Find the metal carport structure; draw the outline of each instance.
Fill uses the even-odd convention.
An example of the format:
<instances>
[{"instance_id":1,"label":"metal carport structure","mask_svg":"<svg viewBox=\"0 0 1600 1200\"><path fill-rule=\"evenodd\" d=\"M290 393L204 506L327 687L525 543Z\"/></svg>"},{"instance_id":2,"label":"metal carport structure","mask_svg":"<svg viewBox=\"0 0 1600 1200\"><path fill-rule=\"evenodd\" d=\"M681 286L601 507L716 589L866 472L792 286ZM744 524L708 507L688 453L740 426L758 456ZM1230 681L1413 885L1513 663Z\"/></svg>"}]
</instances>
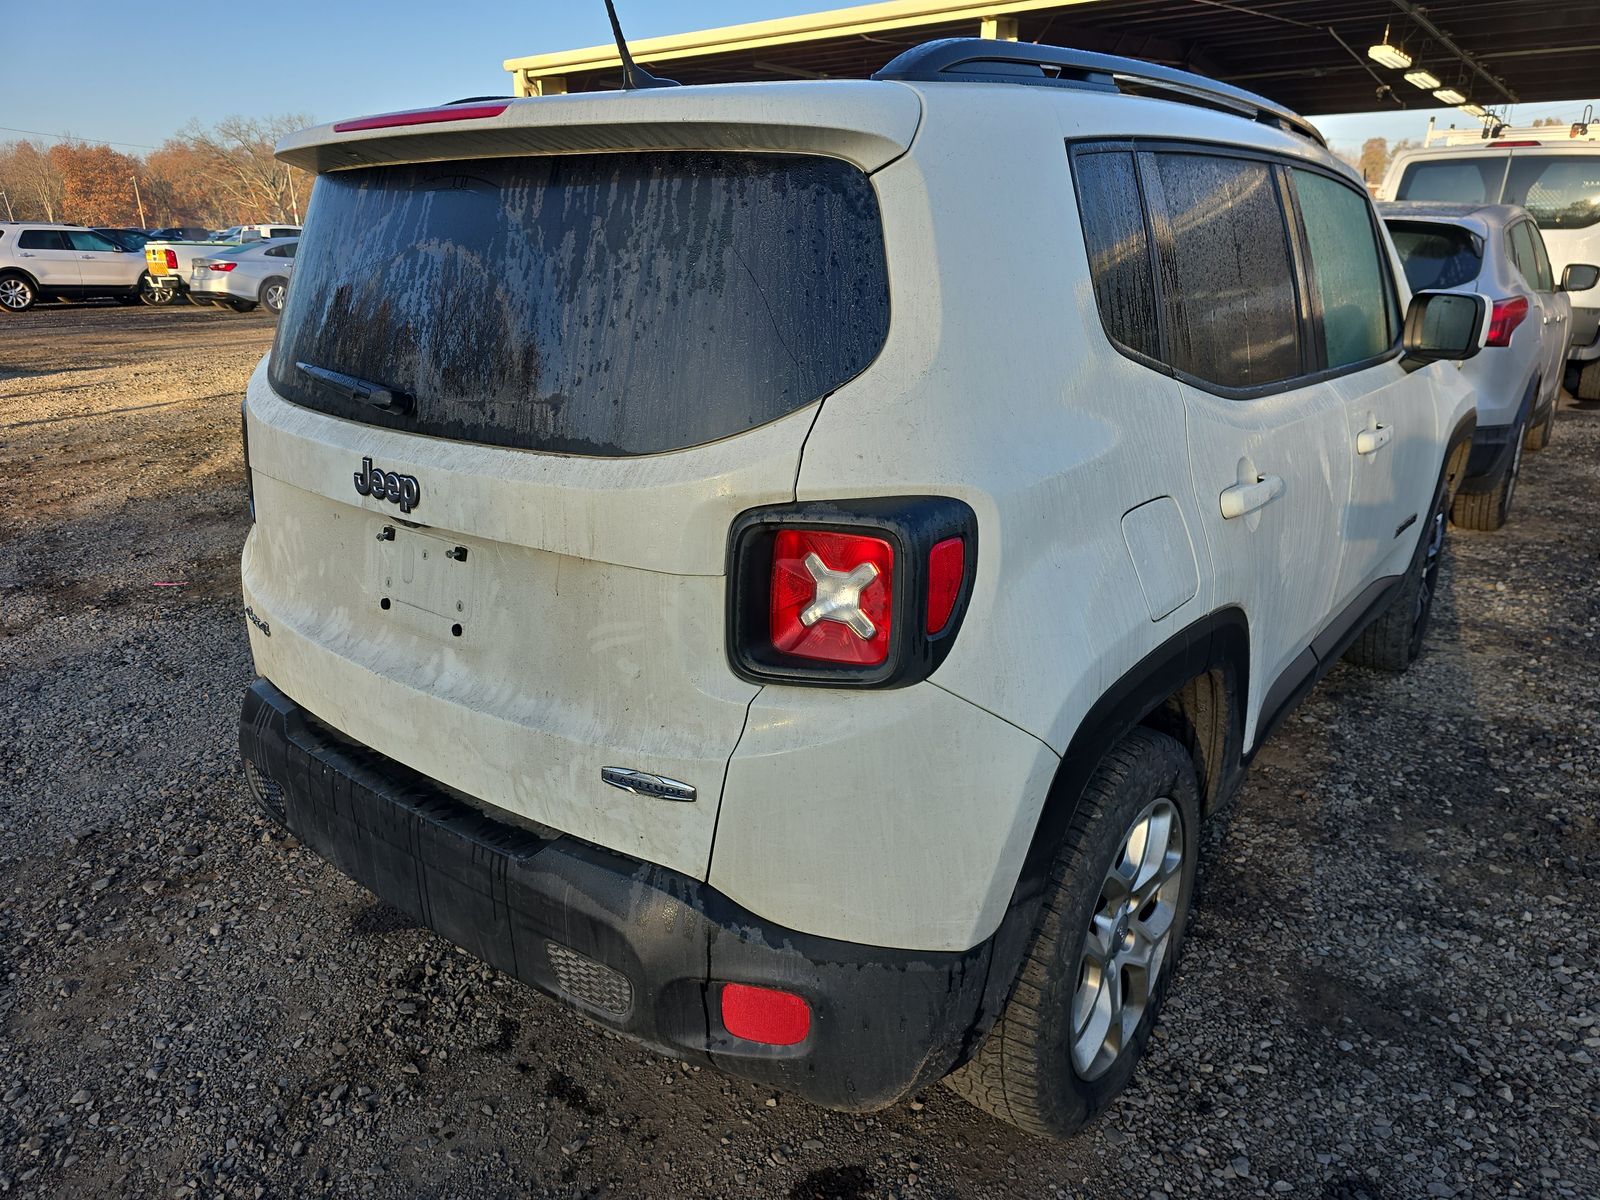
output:
<instances>
[{"instance_id":1,"label":"metal carport structure","mask_svg":"<svg viewBox=\"0 0 1600 1200\"><path fill-rule=\"evenodd\" d=\"M1600 26L1594 4L1522 0L1313 0L1003 0L989 3L893 0L885 2L629 42L636 61L683 83L867 76L910 45L941 37L986 36L1070 46L1135 57L1191 70L1252 90L1305 114L1439 107L1442 102L1404 79L1405 69L1384 66L1368 57L1367 48L1386 39L1441 82L1483 108L1502 109L1509 103L1575 99L1593 95L1600 83ZM620 87L619 59L614 45L506 59L518 96Z\"/></svg>"}]
</instances>

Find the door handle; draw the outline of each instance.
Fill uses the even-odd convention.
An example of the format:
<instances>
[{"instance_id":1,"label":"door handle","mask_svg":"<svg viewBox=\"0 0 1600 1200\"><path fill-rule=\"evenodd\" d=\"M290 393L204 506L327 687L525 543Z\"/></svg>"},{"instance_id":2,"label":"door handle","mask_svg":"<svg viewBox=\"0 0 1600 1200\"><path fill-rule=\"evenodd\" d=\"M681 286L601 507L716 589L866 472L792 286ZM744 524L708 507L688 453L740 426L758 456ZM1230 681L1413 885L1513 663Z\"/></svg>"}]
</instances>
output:
<instances>
[{"instance_id":1,"label":"door handle","mask_svg":"<svg viewBox=\"0 0 1600 1200\"><path fill-rule=\"evenodd\" d=\"M1221 512L1224 519L1233 519L1261 509L1284 491L1284 485L1281 477L1266 475L1260 477L1256 483L1239 483L1224 489L1219 496Z\"/></svg>"},{"instance_id":2,"label":"door handle","mask_svg":"<svg viewBox=\"0 0 1600 1200\"><path fill-rule=\"evenodd\" d=\"M1359 454L1369 455L1374 453L1390 442L1392 435L1392 426L1377 426L1360 431L1356 440L1356 449Z\"/></svg>"},{"instance_id":3,"label":"door handle","mask_svg":"<svg viewBox=\"0 0 1600 1200\"><path fill-rule=\"evenodd\" d=\"M31 258L36 256L33 252L19 252L19 257Z\"/></svg>"}]
</instances>

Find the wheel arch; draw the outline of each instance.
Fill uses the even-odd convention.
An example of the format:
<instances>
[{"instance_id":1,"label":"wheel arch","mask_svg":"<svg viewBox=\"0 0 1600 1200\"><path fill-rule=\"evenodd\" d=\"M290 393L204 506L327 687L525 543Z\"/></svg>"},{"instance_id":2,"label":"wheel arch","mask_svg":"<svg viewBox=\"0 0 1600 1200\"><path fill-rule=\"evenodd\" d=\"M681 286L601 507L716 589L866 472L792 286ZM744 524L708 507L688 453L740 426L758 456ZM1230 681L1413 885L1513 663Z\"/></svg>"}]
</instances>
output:
<instances>
[{"instance_id":1,"label":"wheel arch","mask_svg":"<svg viewBox=\"0 0 1600 1200\"><path fill-rule=\"evenodd\" d=\"M1229 798L1243 777L1243 731L1250 676L1249 622L1242 608L1231 606L1212 612L1167 639L1106 688L1078 724L1048 790L1007 909L995 937L980 1015L959 1061L970 1058L1004 1008L1037 923L1052 864L1088 784L1107 752L1133 729L1143 726L1174 737L1190 751L1199 777L1202 811L1208 815Z\"/></svg>"},{"instance_id":2,"label":"wheel arch","mask_svg":"<svg viewBox=\"0 0 1600 1200\"><path fill-rule=\"evenodd\" d=\"M24 268L8 265L0 268L0 278L13 277L19 277L23 279L33 288L37 295L43 296L44 292L37 279Z\"/></svg>"}]
</instances>

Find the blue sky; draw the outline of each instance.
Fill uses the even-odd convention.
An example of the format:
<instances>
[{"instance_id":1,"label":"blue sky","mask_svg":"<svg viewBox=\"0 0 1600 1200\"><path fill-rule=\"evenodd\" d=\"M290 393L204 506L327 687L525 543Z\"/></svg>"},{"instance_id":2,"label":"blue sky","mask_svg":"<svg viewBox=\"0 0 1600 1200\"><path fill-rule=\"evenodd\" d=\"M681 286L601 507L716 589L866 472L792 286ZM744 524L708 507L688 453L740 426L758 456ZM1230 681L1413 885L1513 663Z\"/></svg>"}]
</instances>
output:
<instances>
[{"instance_id":1,"label":"blue sky","mask_svg":"<svg viewBox=\"0 0 1600 1200\"><path fill-rule=\"evenodd\" d=\"M0 141L22 136L16 129L118 143L135 153L158 143L195 117L208 124L228 115L262 116L304 111L319 121L509 90L501 62L506 57L600 44L611 38L601 0L470 0L447 5L417 0L357 3L352 0L273 0L251 7L171 0L152 6L128 0L68 0L63 4L15 3L7 6L7 46L56 46L57 53L7 55L5 92L0 101ZM641 38L840 6L846 0L617 0L628 36ZM1421 138L1430 111L1415 110L1322 119L1318 123L1336 144L1353 147L1369 136ZM1517 124L1548 115L1570 120L1582 112L1582 103L1523 105L1513 114ZM1452 109L1437 110L1442 125L1470 121ZM71 87L62 79L60 51L71 54ZM253 23L267 30L257 37L235 31ZM65 45L60 37L65 26L77 31Z\"/></svg>"}]
</instances>

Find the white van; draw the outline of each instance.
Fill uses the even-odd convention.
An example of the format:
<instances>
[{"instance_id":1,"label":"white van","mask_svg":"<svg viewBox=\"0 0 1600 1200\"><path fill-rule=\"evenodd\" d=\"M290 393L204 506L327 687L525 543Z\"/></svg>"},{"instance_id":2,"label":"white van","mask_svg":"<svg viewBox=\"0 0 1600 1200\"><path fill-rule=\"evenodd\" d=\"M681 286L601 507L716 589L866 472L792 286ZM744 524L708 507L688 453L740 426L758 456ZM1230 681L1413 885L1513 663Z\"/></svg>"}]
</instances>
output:
<instances>
[{"instance_id":1,"label":"white van","mask_svg":"<svg viewBox=\"0 0 1600 1200\"><path fill-rule=\"evenodd\" d=\"M1382 200L1518 204L1536 217L1557 280L1568 265L1600 262L1600 141L1568 137L1568 130L1557 128L1546 138L1524 136L1403 151L1394 156L1378 194ZM1565 386L1582 400L1600 399L1600 288L1571 293L1572 323Z\"/></svg>"}]
</instances>

